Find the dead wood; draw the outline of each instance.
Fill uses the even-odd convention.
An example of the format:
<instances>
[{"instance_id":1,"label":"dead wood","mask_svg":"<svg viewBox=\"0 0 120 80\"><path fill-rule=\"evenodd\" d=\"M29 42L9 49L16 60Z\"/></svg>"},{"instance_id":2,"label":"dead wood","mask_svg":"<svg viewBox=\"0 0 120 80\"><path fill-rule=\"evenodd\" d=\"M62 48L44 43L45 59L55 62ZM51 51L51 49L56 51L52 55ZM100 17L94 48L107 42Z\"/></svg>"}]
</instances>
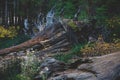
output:
<instances>
[{"instance_id":1,"label":"dead wood","mask_svg":"<svg viewBox=\"0 0 120 80\"><path fill-rule=\"evenodd\" d=\"M60 23L55 23L57 24L53 24L52 27L47 28L41 32L32 39L18 45L7 48L0 50L0 55L4 55L8 54L12 52L16 52L22 50L24 50L31 47L35 45L39 45L38 44L45 46L43 47L46 48L51 46L53 47L47 50L48 51L50 50L53 49L51 50L56 49L62 47L67 46L66 43L69 43L69 41L65 41L67 42L64 44L63 42L62 45L58 42L62 42L62 40L66 39L66 40L70 39L67 37L70 36L65 34L69 33L65 31L63 27ZM45 52L44 50L43 52Z\"/></svg>"}]
</instances>

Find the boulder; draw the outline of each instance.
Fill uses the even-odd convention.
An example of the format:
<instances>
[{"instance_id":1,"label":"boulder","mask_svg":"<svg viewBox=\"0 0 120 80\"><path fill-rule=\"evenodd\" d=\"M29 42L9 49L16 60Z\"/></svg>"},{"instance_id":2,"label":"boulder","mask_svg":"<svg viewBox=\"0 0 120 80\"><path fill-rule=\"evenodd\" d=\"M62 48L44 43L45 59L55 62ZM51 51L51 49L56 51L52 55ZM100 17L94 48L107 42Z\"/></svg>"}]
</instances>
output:
<instances>
[{"instance_id":1,"label":"boulder","mask_svg":"<svg viewBox=\"0 0 120 80\"><path fill-rule=\"evenodd\" d=\"M89 57L86 62L86 60L83 60L81 59L76 62L75 60L75 64L71 63L73 64L68 66L71 66L75 65L78 67L74 68L76 67L68 67L70 68L64 71L59 72L55 72L55 75L50 76L47 80L120 80L120 52L114 52L116 53L112 53L110 54L97 57ZM88 60L89 58L90 62ZM82 62L80 61L82 60ZM55 67L57 67L56 65Z\"/></svg>"},{"instance_id":2,"label":"boulder","mask_svg":"<svg viewBox=\"0 0 120 80\"><path fill-rule=\"evenodd\" d=\"M73 72L75 73L70 73L62 75L55 77L50 78L49 80L98 80L94 74L83 72L79 73L77 72Z\"/></svg>"},{"instance_id":3,"label":"boulder","mask_svg":"<svg viewBox=\"0 0 120 80\"><path fill-rule=\"evenodd\" d=\"M83 64L79 66L78 65L78 70L90 72L93 74L95 74L98 80L120 80L120 79L116 79L120 76L120 52L115 52L117 53L113 53L111 54L98 57L91 58L91 59L93 62L94 63L89 63Z\"/></svg>"},{"instance_id":4,"label":"boulder","mask_svg":"<svg viewBox=\"0 0 120 80\"><path fill-rule=\"evenodd\" d=\"M49 57L45 59L44 60L41 64L39 73L35 78L35 80L43 79L42 78L43 75L47 77L48 77L53 73L59 71L64 71L67 67L65 63L57 60L53 58Z\"/></svg>"}]
</instances>

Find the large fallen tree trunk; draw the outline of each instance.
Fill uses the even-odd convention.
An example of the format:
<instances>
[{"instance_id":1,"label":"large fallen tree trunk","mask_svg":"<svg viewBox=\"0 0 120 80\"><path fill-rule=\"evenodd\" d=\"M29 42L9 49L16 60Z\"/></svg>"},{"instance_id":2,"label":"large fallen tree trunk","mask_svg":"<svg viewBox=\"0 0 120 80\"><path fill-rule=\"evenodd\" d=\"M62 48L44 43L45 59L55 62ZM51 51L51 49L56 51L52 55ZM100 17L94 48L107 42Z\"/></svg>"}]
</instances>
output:
<instances>
[{"instance_id":1,"label":"large fallen tree trunk","mask_svg":"<svg viewBox=\"0 0 120 80\"><path fill-rule=\"evenodd\" d=\"M70 34L69 28L66 32L63 26L59 23L56 23L51 26L52 27L47 28L41 32L32 39L25 42L21 44L7 48L0 50L0 55L4 55L8 54L12 52L16 52L22 50L24 50L38 44L40 44L44 46L44 48L47 48L48 47L48 50L43 50L42 52L49 51L51 49L53 50L54 48L57 49L55 47L59 48L64 47L68 46L67 45L65 46L61 46L61 44L66 44L67 43L68 44L72 42L70 41L69 40L69 32ZM60 44L59 42L60 42L65 39L68 41L64 41L66 42ZM53 46L53 48L49 48L51 46ZM58 45L53 45L56 44L57 44L58 42Z\"/></svg>"},{"instance_id":2,"label":"large fallen tree trunk","mask_svg":"<svg viewBox=\"0 0 120 80\"><path fill-rule=\"evenodd\" d=\"M44 37L38 37L33 39L32 39L25 42L19 45L10 47L11 48L6 48L2 50L0 50L0 55L4 55L10 53L11 52L15 52L21 50L23 50L32 46L36 44L37 44L41 43L39 42L45 39Z\"/></svg>"},{"instance_id":3,"label":"large fallen tree trunk","mask_svg":"<svg viewBox=\"0 0 120 80\"><path fill-rule=\"evenodd\" d=\"M0 55L4 55L12 52L16 52L21 50L25 50L25 49L33 47L31 46L39 45L37 44L43 45L42 48L43 50L43 46L45 48L47 48L51 46L55 47L54 43L55 44L56 44L65 39L67 40L67 41L56 46L58 48L63 48L67 46L58 47L63 44L70 43L71 45L75 45L81 42L83 42L83 40L86 41L91 34L97 30L93 29L93 25L90 25L93 23L81 23L85 25L80 25L82 24L78 21L79 22L73 22L73 24L76 23L75 25L80 24L76 27L78 27L78 31L75 32L70 25L67 25L66 21L61 22L63 21L59 22L56 22L51 25L47 27L45 27L45 29L39 33L34 38L23 43L15 46L13 46L9 48L7 48L0 50ZM55 48L51 48L52 50ZM55 51L50 51L53 52ZM47 51L49 51L48 49ZM68 46L69 48L69 45Z\"/></svg>"}]
</instances>

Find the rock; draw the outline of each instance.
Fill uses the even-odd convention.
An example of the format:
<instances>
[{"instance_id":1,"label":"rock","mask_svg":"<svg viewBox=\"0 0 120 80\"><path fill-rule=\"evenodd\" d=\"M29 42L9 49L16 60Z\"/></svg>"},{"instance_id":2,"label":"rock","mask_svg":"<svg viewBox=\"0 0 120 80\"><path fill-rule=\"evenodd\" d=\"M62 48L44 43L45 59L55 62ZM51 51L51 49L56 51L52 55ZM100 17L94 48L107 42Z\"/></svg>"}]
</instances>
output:
<instances>
[{"instance_id":1,"label":"rock","mask_svg":"<svg viewBox=\"0 0 120 80\"><path fill-rule=\"evenodd\" d=\"M73 62L71 61L70 65L69 63L69 68L76 68L80 65L84 63L92 63L92 61L88 58L80 58L76 60L75 58Z\"/></svg>"},{"instance_id":2,"label":"rock","mask_svg":"<svg viewBox=\"0 0 120 80\"><path fill-rule=\"evenodd\" d=\"M90 73L86 73L86 72L81 73L73 72L75 73L71 73L62 75L48 79L51 80L98 80L95 75L94 75Z\"/></svg>"},{"instance_id":3,"label":"rock","mask_svg":"<svg viewBox=\"0 0 120 80\"><path fill-rule=\"evenodd\" d=\"M75 80L98 80L94 74L84 72L80 74Z\"/></svg>"},{"instance_id":4,"label":"rock","mask_svg":"<svg viewBox=\"0 0 120 80\"><path fill-rule=\"evenodd\" d=\"M50 57L49 57L45 59L42 63L40 67L40 70L39 77L36 77L40 79L41 77L41 75L47 75L47 77L50 76L53 72L60 71L64 71L66 68L66 64L63 62L62 62ZM37 80L36 78L35 80Z\"/></svg>"},{"instance_id":5,"label":"rock","mask_svg":"<svg viewBox=\"0 0 120 80\"><path fill-rule=\"evenodd\" d=\"M85 59L83 60L81 59L77 61L74 62L76 63L72 63L71 66L75 65L79 67L75 68L76 67L72 68L72 73L69 68L68 70L67 70L63 72L59 73L58 72L55 74L59 74L57 76L53 76L47 80L120 80L120 60L119 55L120 57L120 52L116 52L114 53L113 53L106 55L98 57L90 57L89 59L85 60Z\"/></svg>"},{"instance_id":6,"label":"rock","mask_svg":"<svg viewBox=\"0 0 120 80\"><path fill-rule=\"evenodd\" d=\"M66 64L53 58L46 58L43 62L40 67L40 75L36 77L39 78L34 80L41 80L41 73L43 76L43 74L47 75L45 74L49 75L45 77L47 77L46 80L120 80L120 52L116 52L114 53L113 53L106 55L98 57L91 57L87 58L79 59L73 63L69 64Z\"/></svg>"},{"instance_id":7,"label":"rock","mask_svg":"<svg viewBox=\"0 0 120 80\"><path fill-rule=\"evenodd\" d=\"M22 57L20 56L25 56L26 55L25 51L19 51L17 54L17 56Z\"/></svg>"},{"instance_id":8,"label":"rock","mask_svg":"<svg viewBox=\"0 0 120 80\"><path fill-rule=\"evenodd\" d=\"M46 58L41 65L40 68L42 68L49 67L47 68L53 72L58 71L62 71L66 69L66 64L63 62L57 60L53 58L49 58L51 57L47 58Z\"/></svg>"},{"instance_id":9,"label":"rock","mask_svg":"<svg viewBox=\"0 0 120 80\"><path fill-rule=\"evenodd\" d=\"M99 57L91 58L93 62L94 63L88 63L80 65L78 68L80 70L86 71L96 75L98 80L117 80L118 77L120 77L120 52L115 52L117 53L111 53L113 54L106 55Z\"/></svg>"},{"instance_id":10,"label":"rock","mask_svg":"<svg viewBox=\"0 0 120 80\"><path fill-rule=\"evenodd\" d=\"M67 78L67 76L65 75L61 75L63 76L60 76L49 79L47 80L66 80Z\"/></svg>"}]
</instances>

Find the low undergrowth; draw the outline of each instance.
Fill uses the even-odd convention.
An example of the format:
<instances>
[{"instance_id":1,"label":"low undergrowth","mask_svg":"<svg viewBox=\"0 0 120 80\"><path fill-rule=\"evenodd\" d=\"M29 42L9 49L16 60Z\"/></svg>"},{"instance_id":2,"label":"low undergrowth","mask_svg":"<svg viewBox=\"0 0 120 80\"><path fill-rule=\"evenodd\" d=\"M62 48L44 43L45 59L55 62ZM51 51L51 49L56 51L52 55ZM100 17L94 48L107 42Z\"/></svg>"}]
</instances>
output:
<instances>
[{"instance_id":1,"label":"low undergrowth","mask_svg":"<svg viewBox=\"0 0 120 80\"><path fill-rule=\"evenodd\" d=\"M8 47L17 45L29 39L30 39L30 37L25 35L18 35L12 38L6 38L0 39L0 49L7 48Z\"/></svg>"},{"instance_id":2,"label":"low undergrowth","mask_svg":"<svg viewBox=\"0 0 120 80\"><path fill-rule=\"evenodd\" d=\"M17 80L33 80L35 76L35 74L37 74L40 63L39 59L34 55L34 51L30 52L28 51L26 56L25 56L21 62L21 73L15 76L19 79Z\"/></svg>"},{"instance_id":3,"label":"low undergrowth","mask_svg":"<svg viewBox=\"0 0 120 80\"><path fill-rule=\"evenodd\" d=\"M68 63L68 62L76 56L79 57L86 57L95 56L99 56L112 53L113 52L119 51L120 49L120 39L115 39L114 42L108 43L104 41L102 37L99 37L97 41L93 43L90 43L79 45L74 46L69 52L65 53L58 54L53 56L54 57L58 60L63 61Z\"/></svg>"},{"instance_id":4,"label":"low undergrowth","mask_svg":"<svg viewBox=\"0 0 120 80\"><path fill-rule=\"evenodd\" d=\"M107 54L118 51L120 50L120 39L116 39L114 42L110 43L105 42L103 41L99 41L99 40L94 43L88 44L87 44L82 48L80 49L82 50L80 50L84 57L85 56L98 56Z\"/></svg>"},{"instance_id":5,"label":"low undergrowth","mask_svg":"<svg viewBox=\"0 0 120 80\"><path fill-rule=\"evenodd\" d=\"M39 59L35 56L34 55L34 51L28 52L30 51L26 52L27 55L17 59L20 61L14 60L13 61L10 65L11 65L11 67L7 66L9 67L7 69L6 68L4 72L0 72L0 80L33 80L38 71L40 63Z\"/></svg>"},{"instance_id":6,"label":"low undergrowth","mask_svg":"<svg viewBox=\"0 0 120 80\"><path fill-rule=\"evenodd\" d=\"M75 56L81 56L80 50L84 45L85 44L81 44L77 45L73 46L73 47L69 52L65 53L58 54L53 56L55 59L66 62L68 63L70 59L71 59Z\"/></svg>"},{"instance_id":7,"label":"low undergrowth","mask_svg":"<svg viewBox=\"0 0 120 80\"><path fill-rule=\"evenodd\" d=\"M5 37L10 38L12 38L16 36L17 34L17 30L18 32L19 27L11 26L7 28L5 28L2 26L0 26L0 38L7 38Z\"/></svg>"},{"instance_id":8,"label":"low undergrowth","mask_svg":"<svg viewBox=\"0 0 120 80\"><path fill-rule=\"evenodd\" d=\"M21 60L16 58L10 58L10 59L2 61L1 64L2 66L0 72L0 80L20 80L15 76L20 73L21 67L20 69L20 64ZM2 64L3 63L5 64Z\"/></svg>"}]
</instances>

